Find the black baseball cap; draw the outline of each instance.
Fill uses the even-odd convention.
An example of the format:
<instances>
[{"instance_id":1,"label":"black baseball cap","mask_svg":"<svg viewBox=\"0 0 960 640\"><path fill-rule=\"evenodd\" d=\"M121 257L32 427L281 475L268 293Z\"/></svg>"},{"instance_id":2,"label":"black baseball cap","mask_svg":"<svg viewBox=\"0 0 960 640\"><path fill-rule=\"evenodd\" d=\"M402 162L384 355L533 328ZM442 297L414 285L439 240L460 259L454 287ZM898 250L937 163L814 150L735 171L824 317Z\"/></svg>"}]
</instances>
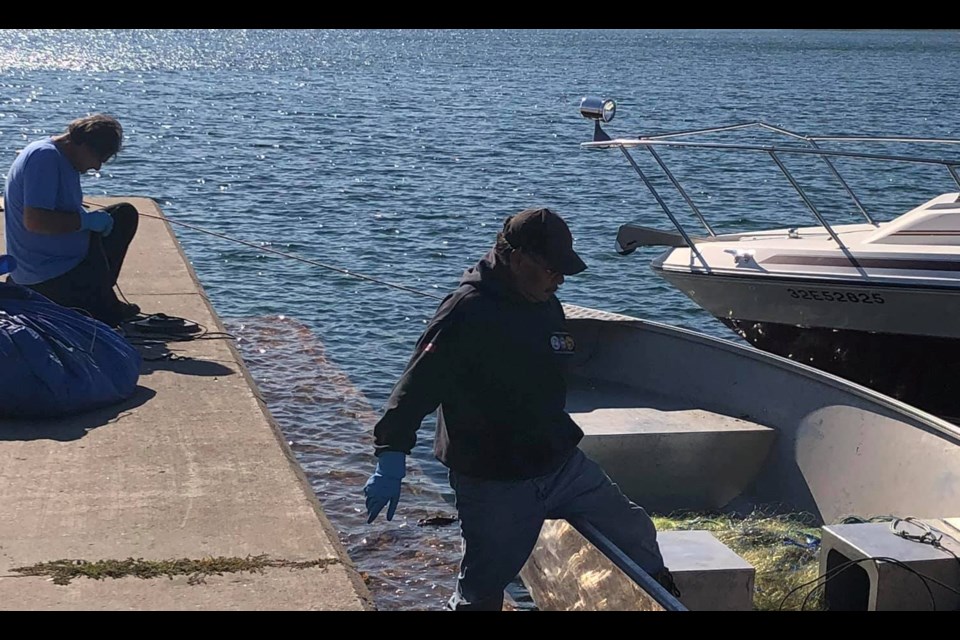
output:
<instances>
[{"instance_id":1,"label":"black baseball cap","mask_svg":"<svg viewBox=\"0 0 960 640\"><path fill-rule=\"evenodd\" d=\"M528 208L506 219L502 232L504 239L515 249L524 249L537 255L544 259L550 268L565 275L573 275L581 272L588 267L573 249L573 237L565 221L557 214L547 208Z\"/></svg>"}]
</instances>

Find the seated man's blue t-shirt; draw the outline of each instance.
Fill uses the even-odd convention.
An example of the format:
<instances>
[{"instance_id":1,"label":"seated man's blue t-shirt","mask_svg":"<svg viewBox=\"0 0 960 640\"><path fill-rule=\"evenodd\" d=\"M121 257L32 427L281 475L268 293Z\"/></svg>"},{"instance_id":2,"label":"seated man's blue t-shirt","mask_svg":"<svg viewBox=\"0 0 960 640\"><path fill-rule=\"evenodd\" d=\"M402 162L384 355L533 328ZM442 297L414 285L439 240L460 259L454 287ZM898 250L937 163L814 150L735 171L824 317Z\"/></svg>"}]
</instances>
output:
<instances>
[{"instance_id":1,"label":"seated man's blue t-shirt","mask_svg":"<svg viewBox=\"0 0 960 640\"><path fill-rule=\"evenodd\" d=\"M41 283L61 275L77 266L86 256L89 245L89 230L62 234L42 234L29 231L24 227L24 211L27 206L57 211L83 213L80 174L54 144L50 137L31 143L25 147L13 163L7 177L4 198L6 241L7 252L16 259L16 268L11 274L15 282L26 285Z\"/></svg>"}]
</instances>

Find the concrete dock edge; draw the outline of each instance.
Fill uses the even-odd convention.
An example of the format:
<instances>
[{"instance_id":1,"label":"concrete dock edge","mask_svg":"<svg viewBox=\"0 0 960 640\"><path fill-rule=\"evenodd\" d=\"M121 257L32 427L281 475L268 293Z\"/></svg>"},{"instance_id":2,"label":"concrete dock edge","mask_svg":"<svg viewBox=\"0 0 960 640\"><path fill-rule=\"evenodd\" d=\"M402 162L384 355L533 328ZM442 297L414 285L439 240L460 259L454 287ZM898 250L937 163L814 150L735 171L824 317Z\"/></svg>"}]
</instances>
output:
<instances>
[{"instance_id":1,"label":"concrete dock edge","mask_svg":"<svg viewBox=\"0 0 960 640\"><path fill-rule=\"evenodd\" d=\"M55 420L0 420L0 610L373 610L372 598L327 517L231 340L219 339L171 343L176 359L145 361L136 394L120 405ZM161 312L195 321L212 331L225 331L168 223L158 218L141 216L139 231L129 250L119 284L125 296L148 313ZM135 570L119 577L58 576L45 569L58 560L71 560L78 568L134 561L161 572L155 577L139 577ZM163 217L159 206L148 197L90 198L101 205L129 201L143 214ZM186 566L220 567L220 572L180 571Z\"/></svg>"}]
</instances>

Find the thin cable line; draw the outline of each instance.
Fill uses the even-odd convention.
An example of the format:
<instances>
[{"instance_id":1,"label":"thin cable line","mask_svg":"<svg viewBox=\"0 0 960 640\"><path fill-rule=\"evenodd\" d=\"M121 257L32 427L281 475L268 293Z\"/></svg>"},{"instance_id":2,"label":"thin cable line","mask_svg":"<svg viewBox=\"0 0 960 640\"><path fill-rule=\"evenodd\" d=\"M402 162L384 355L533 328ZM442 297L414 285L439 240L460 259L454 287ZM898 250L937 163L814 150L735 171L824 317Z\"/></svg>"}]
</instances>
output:
<instances>
[{"instance_id":1,"label":"thin cable line","mask_svg":"<svg viewBox=\"0 0 960 640\"><path fill-rule=\"evenodd\" d=\"M141 212L139 215L157 219L226 240L244 245L262 251L275 254L284 257L337 272L352 277L380 284L421 296L439 300L443 300L442 296L426 292L406 286L393 283L317 261L274 249L251 242L208 230L191 224L156 215Z\"/></svg>"}]
</instances>

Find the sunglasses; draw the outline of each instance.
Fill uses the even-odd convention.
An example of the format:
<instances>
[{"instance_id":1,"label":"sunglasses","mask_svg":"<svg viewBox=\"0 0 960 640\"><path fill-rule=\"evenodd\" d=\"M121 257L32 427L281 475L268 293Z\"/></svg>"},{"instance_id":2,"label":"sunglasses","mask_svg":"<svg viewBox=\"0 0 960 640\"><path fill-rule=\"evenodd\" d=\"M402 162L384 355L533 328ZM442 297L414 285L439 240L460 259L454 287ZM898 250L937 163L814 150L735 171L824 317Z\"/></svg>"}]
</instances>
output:
<instances>
[{"instance_id":1,"label":"sunglasses","mask_svg":"<svg viewBox=\"0 0 960 640\"><path fill-rule=\"evenodd\" d=\"M548 266L543 258L536 254L528 252L524 252L527 257L547 273L548 276L552 277L556 277L560 275L561 272Z\"/></svg>"}]
</instances>

